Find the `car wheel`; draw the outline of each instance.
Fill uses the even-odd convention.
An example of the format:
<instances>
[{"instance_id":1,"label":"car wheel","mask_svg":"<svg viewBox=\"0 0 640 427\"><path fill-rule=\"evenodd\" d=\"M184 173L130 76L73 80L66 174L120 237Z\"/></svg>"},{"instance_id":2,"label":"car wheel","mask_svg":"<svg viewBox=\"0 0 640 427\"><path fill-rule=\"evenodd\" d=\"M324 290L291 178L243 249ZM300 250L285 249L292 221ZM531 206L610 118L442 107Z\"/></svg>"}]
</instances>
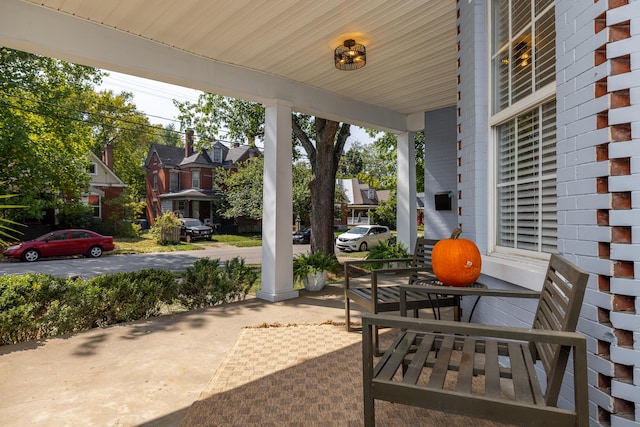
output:
<instances>
[{"instance_id":1,"label":"car wheel","mask_svg":"<svg viewBox=\"0 0 640 427\"><path fill-rule=\"evenodd\" d=\"M89 251L89 255L93 258L97 258L101 256L103 252L103 249L99 246L92 246Z\"/></svg>"},{"instance_id":2,"label":"car wheel","mask_svg":"<svg viewBox=\"0 0 640 427\"><path fill-rule=\"evenodd\" d=\"M366 242L362 242L360 245L359 250L361 252L367 251L368 247Z\"/></svg>"},{"instance_id":3,"label":"car wheel","mask_svg":"<svg viewBox=\"0 0 640 427\"><path fill-rule=\"evenodd\" d=\"M33 249L27 249L22 255L22 260L28 262L33 262L37 261L40 257L40 253L37 250Z\"/></svg>"}]
</instances>

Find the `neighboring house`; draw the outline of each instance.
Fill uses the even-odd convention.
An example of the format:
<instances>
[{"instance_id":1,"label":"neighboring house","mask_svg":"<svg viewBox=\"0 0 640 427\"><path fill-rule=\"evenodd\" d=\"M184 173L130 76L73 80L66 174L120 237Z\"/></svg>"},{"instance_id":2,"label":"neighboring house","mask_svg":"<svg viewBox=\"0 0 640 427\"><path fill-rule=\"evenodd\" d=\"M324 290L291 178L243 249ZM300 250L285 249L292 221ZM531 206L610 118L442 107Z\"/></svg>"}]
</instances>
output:
<instances>
[{"instance_id":1,"label":"neighboring house","mask_svg":"<svg viewBox=\"0 0 640 427\"><path fill-rule=\"evenodd\" d=\"M94 217L106 220L115 216L121 220L124 214L122 204L110 202L119 197L127 186L118 177L113 170L113 149L111 145L107 144L102 154L102 160L93 153L90 153L88 171L91 179L89 189L83 196L83 201L93 209Z\"/></svg>"},{"instance_id":2,"label":"neighboring house","mask_svg":"<svg viewBox=\"0 0 640 427\"><path fill-rule=\"evenodd\" d=\"M215 202L219 198L214 187L216 169L237 169L237 164L259 155L259 151L255 146L236 143L229 147L219 141L213 143L210 150L193 151L193 132L188 130L185 140L185 147L174 147L153 143L145 162L146 178L146 197L147 201L146 216L149 224L153 225L155 218L168 211L176 212L179 216L197 218L207 224L216 224L221 221L215 216Z\"/></svg>"},{"instance_id":3,"label":"neighboring house","mask_svg":"<svg viewBox=\"0 0 640 427\"><path fill-rule=\"evenodd\" d=\"M371 188L368 184L360 182L357 178L352 178L348 179L336 179L336 185L343 193L346 203L341 206L341 215L340 219L335 220L335 226L342 229L346 226L351 226L365 224L371 224L371 219L369 215L372 212L378 207L379 202L388 200L390 196L390 190L378 190Z\"/></svg>"}]
</instances>

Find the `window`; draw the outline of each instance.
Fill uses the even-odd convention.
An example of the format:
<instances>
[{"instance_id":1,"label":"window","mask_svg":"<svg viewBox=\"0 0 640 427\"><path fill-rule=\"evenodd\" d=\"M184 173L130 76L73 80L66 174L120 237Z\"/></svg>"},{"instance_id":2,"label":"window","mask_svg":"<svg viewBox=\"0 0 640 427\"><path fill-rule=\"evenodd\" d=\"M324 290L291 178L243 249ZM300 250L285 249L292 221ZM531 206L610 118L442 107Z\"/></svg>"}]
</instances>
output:
<instances>
[{"instance_id":1,"label":"window","mask_svg":"<svg viewBox=\"0 0 640 427\"><path fill-rule=\"evenodd\" d=\"M192 180L192 184L191 187L195 189L199 189L200 187L200 171L198 170L193 170L191 173Z\"/></svg>"},{"instance_id":2,"label":"window","mask_svg":"<svg viewBox=\"0 0 640 427\"><path fill-rule=\"evenodd\" d=\"M547 85L555 82L555 14L552 0L523 0L511 2L503 0L494 0L492 4L492 58L493 106L492 110L494 114L510 106Z\"/></svg>"},{"instance_id":3,"label":"window","mask_svg":"<svg viewBox=\"0 0 640 427\"><path fill-rule=\"evenodd\" d=\"M179 173L177 172L171 172L170 175L170 191L173 192L177 192L180 190L179 177Z\"/></svg>"},{"instance_id":4,"label":"window","mask_svg":"<svg viewBox=\"0 0 640 427\"><path fill-rule=\"evenodd\" d=\"M90 194L87 196L83 197L84 203L85 203L90 207L92 208L93 212L93 217L100 218L101 216L101 196L97 194Z\"/></svg>"},{"instance_id":5,"label":"window","mask_svg":"<svg viewBox=\"0 0 640 427\"><path fill-rule=\"evenodd\" d=\"M491 3L492 28L491 33L492 53L491 64L493 101L491 122L493 126L495 162L495 241L497 250L520 250L538 252L557 252L556 175L556 117L555 98L555 13L552 0L528 0L512 1L496 0Z\"/></svg>"},{"instance_id":6,"label":"window","mask_svg":"<svg viewBox=\"0 0 640 427\"><path fill-rule=\"evenodd\" d=\"M218 147L215 147L213 150L213 162L216 163L222 163L222 148Z\"/></svg>"},{"instance_id":7,"label":"window","mask_svg":"<svg viewBox=\"0 0 640 427\"><path fill-rule=\"evenodd\" d=\"M87 171L89 175L97 175L97 167L96 163L92 162L90 162L87 168Z\"/></svg>"},{"instance_id":8,"label":"window","mask_svg":"<svg viewBox=\"0 0 640 427\"><path fill-rule=\"evenodd\" d=\"M158 173L159 172L155 171L153 173L153 190L156 191L158 190Z\"/></svg>"},{"instance_id":9,"label":"window","mask_svg":"<svg viewBox=\"0 0 640 427\"><path fill-rule=\"evenodd\" d=\"M71 239L82 239L91 238L91 234L90 236L89 233L82 231L72 231L71 234Z\"/></svg>"},{"instance_id":10,"label":"window","mask_svg":"<svg viewBox=\"0 0 640 427\"><path fill-rule=\"evenodd\" d=\"M556 251L557 226L556 203L556 153L555 100L536 107L497 127L497 188L498 204L496 209L497 215L497 245L512 248L542 252L552 252Z\"/></svg>"}]
</instances>

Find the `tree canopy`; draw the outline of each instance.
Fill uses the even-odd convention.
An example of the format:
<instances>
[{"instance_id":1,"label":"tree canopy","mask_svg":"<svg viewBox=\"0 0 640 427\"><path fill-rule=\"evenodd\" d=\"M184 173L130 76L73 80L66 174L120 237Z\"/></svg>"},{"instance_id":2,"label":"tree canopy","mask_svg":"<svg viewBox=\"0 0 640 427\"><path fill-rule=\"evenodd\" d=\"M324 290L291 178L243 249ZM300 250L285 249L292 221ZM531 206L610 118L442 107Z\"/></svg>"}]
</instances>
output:
<instances>
[{"instance_id":1,"label":"tree canopy","mask_svg":"<svg viewBox=\"0 0 640 427\"><path fill-rule=\"evenodd\" d=\"M4 48L0 48L0 137L0 157L3 166L0 170L0 194L16 194L13 203L26 206L25 208L12 210L11 215L15 218L42 218L46 209L59 206L65 197L78 198L88 185L87 156L92 145L92 129L85 124L93 97L93 88L100 80L103 73L96 69Z\"/></svg>"},{"instance_id":2,"label":"tree canopy","mask_svg":"<svg viewBox=\"0 0 640 427\"><path fill-rule=\"evenodd\" d=\"M12 202L25 208L5 211L3 215L17 220L42 219L46 212L54 209L67 210L87 191L90 179L87 170L89 152L93 151L99 158L106 143L113 147L114 172L129 186L119 204L132 204L145 193L145 175L142 166L151 142L158 140L180 145L179 133L173 128L150 124L145 114L138 110L133 102L133 95L125 92L118 94L108 91L95 91L106 73L97 69L0 47L0 159L3 166L0 170L0 194L14 195Z\"/></svg>"}]
</instances>

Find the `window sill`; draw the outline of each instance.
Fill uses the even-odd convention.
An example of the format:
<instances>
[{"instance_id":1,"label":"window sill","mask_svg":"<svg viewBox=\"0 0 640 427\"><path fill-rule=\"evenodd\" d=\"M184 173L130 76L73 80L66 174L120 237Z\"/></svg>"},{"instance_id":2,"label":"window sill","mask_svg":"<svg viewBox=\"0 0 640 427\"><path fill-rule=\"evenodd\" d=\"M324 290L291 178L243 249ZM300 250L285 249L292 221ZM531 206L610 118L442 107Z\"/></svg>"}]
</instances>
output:
<instances>
[{"instance_id":1,"label":"window sill","mask_svg":"<svg viewBox=\"0 0 640 427\"><path fill-rule=\"evenodd\" d=\"M502 255L492 254L482 256L482 274L488 276L496 278L530 290L541 291L547 267L547 262L543 260L520 257L509 257Z\"/></svg>"}]
</instances>

